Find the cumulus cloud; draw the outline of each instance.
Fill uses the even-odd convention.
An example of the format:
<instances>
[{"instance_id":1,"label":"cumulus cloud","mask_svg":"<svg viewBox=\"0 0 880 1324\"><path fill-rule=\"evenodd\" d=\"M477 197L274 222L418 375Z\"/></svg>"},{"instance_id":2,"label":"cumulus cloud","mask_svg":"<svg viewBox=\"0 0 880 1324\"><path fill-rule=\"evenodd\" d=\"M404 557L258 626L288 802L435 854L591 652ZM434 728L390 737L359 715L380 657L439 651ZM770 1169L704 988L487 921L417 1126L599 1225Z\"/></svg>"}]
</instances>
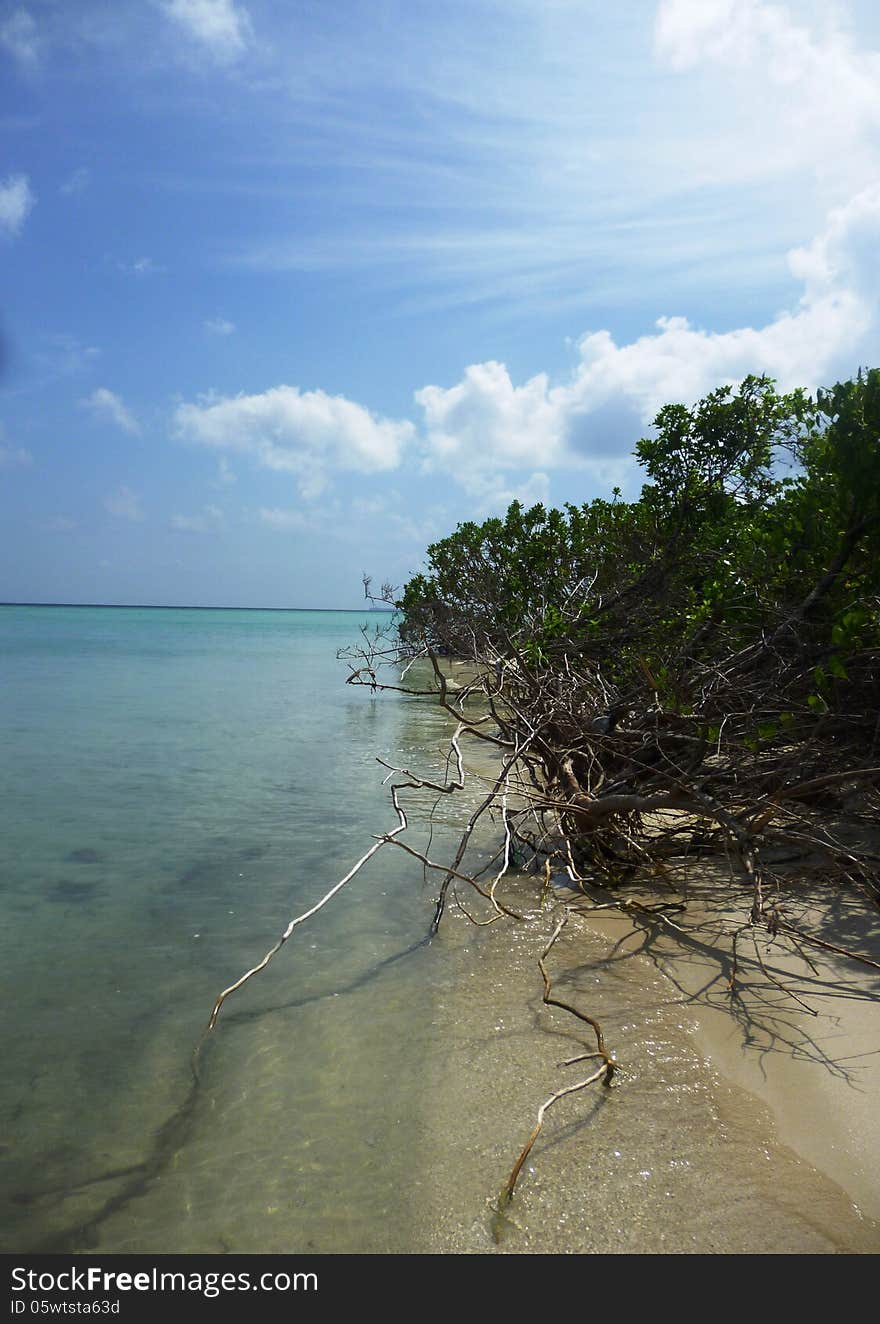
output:
<instances>
[{"instance_id":1,"label":"cumulus cloud","mask_svg":"<svg viewBox=\"0 0 880 1324\"><path fill-rule=\"evenodd\" d=\"M367 473L391 470L399 464L403 451L414 435L413 423L378 417L364 407L341 396L331 396L320 390L302 392L297 388L281 384L260 394L231 397L205 397L197 403L185 403L176 408L175 419L177 437L193 443L252 455L263 468L295 474L302 494L310 499L319 495L332 471L345 470Z\"/></svg>"},{"instance_id":2,"label":"cumulus cloud","mask_svg":"<svg viewBox=\"0 0 880 1324\"><path fill-rule=\"evenodd\" d=\"M252 27L247 9L228 0L162 0L162 10L177 26L211 55L218 63L229 64L243 55L252 38Z\"/></svg>"},{"instance_id":3,"label":"cumulus cloud","mask_svg":"<svg viewBox=\"0 0 880 1324\"><path fill-rule=\"evenodd\" d=\"M388 472L413 456L424 472L448 475L466 491L478 510L503 507L516 497L527 504L549 499L549 473L564 467L585 468L601 491L624 481L631 468L631 450L663 404L674 400L690 404L721 384L734 384L750 373L771 375L782 390L826 384L870 360L880 298L880 270L874 258L880 244L880 185L869 186L832 211L813 241L788 253L789 270L800 285L800 297L762 324L718 332L693 324L682 316L661 316L648 333L621 344L607 328L590 331L577 342L575 364L567 379L555 383L543 372L518 385L500 361L469 365L459 382L447 387L428 383L414 394L422 425L379 417L349 399L282 385L256 395L208 398L178 406L175 416L177 435L184 441L252 456L261 466L295 475L303 496L314 500L335 471ZM261 510L262 521L279 528L302 527L298 511Z\"/></svg>"},{"instance_id":4,"label":"cumulus cloud","mask_svg":"<svg viewBox=\"0 0 880 1324\"><path fill-rule=\"evenodd\" d=\"M619 345L607 329L587 333L578 344L578 362L568 382L552 386L544 373L517 387L502 364L492 362L468 367L461 382L449 388L426 386L414 397L425 413L425 467L450 472L470 491L499 502L492 490L505 471L588 463L601 481L617 481L621 459L662 405L670 400L691 403L720 384L737 382L750 373L770 374L782 389L819 386L837 372L851 372L869 332L876 327L880 279L875 258L880 242L880 186L871 186L831 213L823 230L810 245L789 253L790 271L804 284L800 301L762 326L714 332L694 326L682 317L660 317L653 332Z\"/></svg>"},{"instance_id":5,"label":"cumulus cloud","mask_svg":"<svg viewBox=\"0 0 880 1324\"><path fill-rule=\"evenodd\" d=\"M110 421L129 433L138 434L141 430L138 421L126 406L118 395L106 388L101 387L94 390L91 395L80 403L89 408L99 417Z\"/></svg>"},{"instance_id":6,"label":"cumulus cloud","mask_svg":"<svg viewBox=\"0 0 880 1324\"><path fill-rule=\"evenodd\" d=\"M213 319L206 319L203 324L205 330L211 334L223 337L234 334L236 328L234 323L222 317Z\"/></svg>"},{"instance_id":7,"label":"cumulus cloud","mask_svg":"<svg viewBox=\"0 0 880 1324\"><path fill-rule=\"evenodd\" d=\"M824 228L810 245L790 251L788 258L789 266L794 276L805 283L804 303L817 302L835 290L847 290L858 295L865 304L876 305L880 289L880 268L877 261L878 241L880 234L880 181L856 194L844 204L832 210Z\"/></svg>"},{"instance_id":8,"label":"cumulus cloud","mask_svg":"<svg viewBox=\"0 0 880 1324\"><path fill-rule=\"evenodd\" d=\"M27 176L22 174L8 176L6 180L0 183L0 231L5 231L8 236L17 236L36 201L36 197L32 190Z\"/></svg>"},{"instance_id":9,"label":"cumulus cloud","mask_svg":"<svg viewBox=\"0 0 880 1324\"><path fill-rule=\"evenodd\" d=\"M200 513L189 515L174 514L171 518L171 527L177 531L201 534L216 532L223 526L225 519L223 511L215 505L205 505Z\"/></svg>"},{"instance_id":10,"label":"cumulus cloud","mask_svg":"<svg viewBox=\"0 0 880 1324\"><path fill-rule=\"evenodd\" d=\"M16 8L0 24L0 42L23 67L32 68L39 62L41 43L36 22L31 14L25 8Z\"/></svg>"},{"instance_id":11,"label":"cumulus cloud","mask_svg":"<svg viewBox=\"0 0 880 1324\"><path fill-rule=\"evenodd\" d=\"M425 428L423 467L426 472L448 472L474 500L478 513L504 508L516 498L527 505L548 501L550 480L542 470L533 471L528 478L514 480L509 474L530 469L555 467L565 462L568 454L566 410L560 408L545 373L538 374L521 386L514 385L504 364L492 361L467 367L463 380L447 390L429 385L416 392L415 401L423 409Z\"/></svg>"},{"instance_id":12,"label":"cumulus cloud","mask_svg":"<svg viewBox=\"0 0 880 1324\"><path fill-rule=\"evenodd\" d=\"M123 484L105 498L104 503L105 508L112 516L132 522L142 522L145 517L141 505L139 496L127 485Z\"/></svg>"},{"instance_id":13,"label":"cumulus cloud","mask_svg":"<svg viewBox=\"0 0 880 1324\"><path fill-rule=\"evenodd\" d=\"M541 373L519 387L514 386L504 365L494 361L468 366L462 381L448 390L429 385L416 392L415 401L422 407L430 440L430 452L440 467L454 469L467 464L476 451L490 450L497 464L520 467L535 461L535 436L541 437L541 456L546 464L557 461L564 446L563 421L553 401L546 373Z\"/></svg>"}]
</instances>

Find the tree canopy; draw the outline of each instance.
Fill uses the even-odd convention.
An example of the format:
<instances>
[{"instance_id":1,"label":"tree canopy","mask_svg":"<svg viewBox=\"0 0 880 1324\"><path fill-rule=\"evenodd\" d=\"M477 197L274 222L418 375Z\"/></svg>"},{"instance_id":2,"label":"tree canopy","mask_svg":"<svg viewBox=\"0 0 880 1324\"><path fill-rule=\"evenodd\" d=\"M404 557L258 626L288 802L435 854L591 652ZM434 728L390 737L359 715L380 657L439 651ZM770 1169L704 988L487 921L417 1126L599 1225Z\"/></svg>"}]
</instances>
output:
<instances>
[{"instance_id":1,"label":"tree canopy","mask_svg":"<svg viewBox=\"0 0 880 1324\"><path fill-rule=\"evenodd\" d=\"M589 658L616 686L636 682L646 666L673 689L692 679L698 660L767 638L793 617L801 624L797 647L824 656L837 674L845 669L844 653L877 644L877 549L880 489L880 371L873 370L811 399L801 391L779 396L769 378L747 378L736 391L723 386L692 408L669 404L658 413L653 434L639 442L635 452L647 478L637 501L599 500L558 510L512 504L504 517L466 523L428 549L428 570L408 582L399 601L404 640L429 640L466 657L479 650L494 658L516 657L539 669L563 657Z\"/></svg>"},{"instance_id":2,"label":"tree canopy","mask_svg":"<svg viewBox=\"0 0 880 1324\"><path fill-rule=\"evenodd\" d=\"M559 510L513 503L504 517L466 523L428 549L426 571L410 580L399 599L401 636L407 648L468 658L481 669L502 737L516 747L527 741L529 774L543 789L539 827L523 833L537 851L561 849L609 877L649 872L666 849L651 812L678 806L712 823L712 832L746 850L748 874L761 883L755 850L785 818L786 806L875 784L880 758L878 650L880 630L880 371L871 369L812 398L802 390L780 395L768 377L747 377L737 389L723 385L693 407L666 405L635 452L646 477L637 500L599 499ZM861 881L876 889L874 873L863 860L855 867ZM757 894L756 915L763 917L764 900Z\"/></svg>"}]
</instances>

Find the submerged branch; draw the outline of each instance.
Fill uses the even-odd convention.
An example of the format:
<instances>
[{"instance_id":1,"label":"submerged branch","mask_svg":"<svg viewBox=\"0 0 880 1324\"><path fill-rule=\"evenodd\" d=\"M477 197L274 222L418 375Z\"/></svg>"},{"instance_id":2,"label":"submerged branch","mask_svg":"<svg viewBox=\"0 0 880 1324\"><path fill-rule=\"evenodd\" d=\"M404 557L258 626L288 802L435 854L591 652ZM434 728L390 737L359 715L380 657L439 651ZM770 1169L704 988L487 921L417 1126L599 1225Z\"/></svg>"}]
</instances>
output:
<instances>
[{"instance_id":1,"label":"submerged branch","mask_svg":"<svg viewBox=\"0 0 880 1324\"><path fill-rule=\"evenodd\" d=\"M606 1086L610 1086L617 1064L606 1049L602 1030L598 1021L579 1009L554 997L552 993L552 986L546 965L546 960L571 916L567 906L538 960L544 986L542 999L545 1005L554 1006L568 1012L591 1027L596 1035L597 1048L594 1053L588 1052L569 1059L563 1065L570 1065L597 1056L602 1059L602 1065L587 1077L573 1084L561 1087L540 1105L535 1125L516 1161L501 1194L499 1204L502 1208L510 1203L522 1168L542 1130L546 1113L561 1098L579 1092L601 1079Z\"/></svg>"}]
</instances>

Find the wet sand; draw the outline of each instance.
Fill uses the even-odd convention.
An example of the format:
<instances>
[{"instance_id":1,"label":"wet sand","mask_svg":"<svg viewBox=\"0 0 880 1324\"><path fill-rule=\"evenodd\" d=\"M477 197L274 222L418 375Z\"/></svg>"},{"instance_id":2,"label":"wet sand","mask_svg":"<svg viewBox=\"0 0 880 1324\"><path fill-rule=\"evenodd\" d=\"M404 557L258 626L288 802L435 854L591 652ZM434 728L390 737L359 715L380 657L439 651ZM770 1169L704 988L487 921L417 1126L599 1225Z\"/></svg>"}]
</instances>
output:
<instances>
[{"instance_id":1,"label":"wet sand","mask_svg":"<svg viewBox=\"0 0 880 1324\"><path fill-rule=\"evenodd\" d=\"M419 1205L412 1211L417 1250L475 1253L871 1253L880 1249L878 1214L878 1002L872 973L816 952L816 974L801 964L795 989L816 1007L815 1017L791 1001L743 953L740 994L731 1001L711 907L701 916L707 927L684 948L656 932L648 940L625 917L607 912L572 919L550 958L555 993L598 1017L621 1068L611 1090L598 1085L556 1103L519 1179L513 1202L501 1217L492 1207L546 1097L584 1069L557 1064L593 1043L566 1013L542 1006L537 957L552 928L552 908L534 924L474 929L459 916L447 928L445 943L468 951L471 966L458 988L434 1011L445 1050L432 1061L426 1082L423 1139L417 1159ZM775 947L763 957L767 971L779 978L784 970ZM866 920L850 913L840 923Z\"/></svg>"}]
</instances>

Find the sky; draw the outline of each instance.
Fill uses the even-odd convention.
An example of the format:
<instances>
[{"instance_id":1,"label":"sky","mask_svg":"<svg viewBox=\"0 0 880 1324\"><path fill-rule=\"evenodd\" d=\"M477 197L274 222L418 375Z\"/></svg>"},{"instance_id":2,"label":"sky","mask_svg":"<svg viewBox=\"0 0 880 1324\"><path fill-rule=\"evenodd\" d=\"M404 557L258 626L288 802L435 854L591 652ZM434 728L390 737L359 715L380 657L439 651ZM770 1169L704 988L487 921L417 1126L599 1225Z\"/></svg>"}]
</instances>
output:
<instances>
[{"instance_id":1,"label":"sky","mask_svg":"<svg viewBox=\"0 0 880 1324\"><path fill-rule=\"evenodd\" d=\"M640 488L632 450L664 402L693 403L715 387L766 372L784 389L826 386L880 362L880 8L870 0L630 0L159 0L0 0L0 601L348 608L362 603L361 573L399 585L423 566L426 547L465 521L503 512L512 499L558 505Z\"/></svg>"}]
</instances>

